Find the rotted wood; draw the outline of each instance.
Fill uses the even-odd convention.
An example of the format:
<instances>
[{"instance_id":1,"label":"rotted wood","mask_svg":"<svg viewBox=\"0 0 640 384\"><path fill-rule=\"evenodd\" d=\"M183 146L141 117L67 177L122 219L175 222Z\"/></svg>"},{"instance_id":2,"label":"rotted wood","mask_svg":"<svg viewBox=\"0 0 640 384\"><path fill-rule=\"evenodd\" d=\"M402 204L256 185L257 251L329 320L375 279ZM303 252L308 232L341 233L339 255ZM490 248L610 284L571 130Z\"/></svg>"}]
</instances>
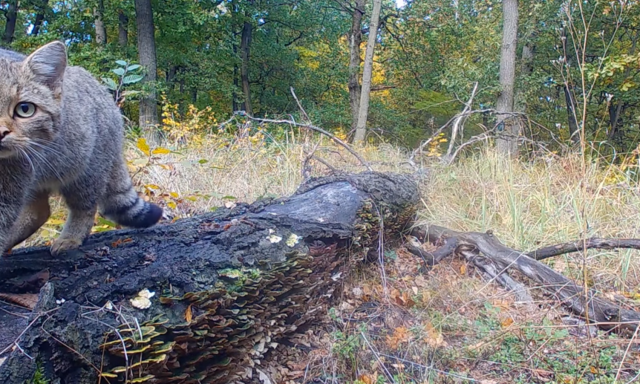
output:
<instances>
[{"instance_id":1,"label":"rotted wood","mask_svg":"<svg viewBox=\"0 0 640 384\"><path fill-rule=\"evenodd\" d=\"M577 315L582 317L606 330L613 330L633 333L640 322L640 313L636 311L622 308L618 305L598 297L590 290L586 292L584 288L556 271L532 258L528 254L506 247L490 232L485 233L471 232L459 232L433 225L415 227L411 234L421 241L428 241L434 244L442 244L446 238L448 243L456 239L457 247L455 251L464 254L467 259L478 262L475 266L493 266L493 273L491 268L482 268L500 283L515 290L518 295L523 295L522 286L505 274L510 270L516 270L535 282L546 291ZM525 301L528 296L521 296Z\"/></svg>"},{"instance_id":2,"label":"rotted wood","mask_svg":"<svg viewBox=\"0 0 640 384\"><path fill-rule=\"evenodd\" d=\"M377 249L382 219L384 223L385 245L399 241L402 231L412 223L419 198L416 183L408 176L367 172L355 175L334 176L309 180L292 197L247 204L142 230L119 230L91 236L81 248L56 258L51 257L46 247L23 249L0 259L0 292L38 295L33 312L0 302L0 382L6 384L30 382L37 369L52 383L211 383L258 382L253 369L264 363L273 348L307 327L323 314L352 263L362 260L371 249Z\"/></svg>"}]
</instances>

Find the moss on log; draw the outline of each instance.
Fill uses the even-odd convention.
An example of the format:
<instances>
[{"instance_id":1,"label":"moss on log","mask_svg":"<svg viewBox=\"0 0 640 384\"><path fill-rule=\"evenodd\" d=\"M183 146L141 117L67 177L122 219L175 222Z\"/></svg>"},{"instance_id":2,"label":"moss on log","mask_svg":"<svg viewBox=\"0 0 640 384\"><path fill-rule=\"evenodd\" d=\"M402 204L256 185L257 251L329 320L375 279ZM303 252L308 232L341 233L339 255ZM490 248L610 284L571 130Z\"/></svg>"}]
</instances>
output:
<instances>
[{"instance_id":1,"label":"moss on log","mask_svg":"<svg viewBox=\"0 0 640 384\"><path fill-rule=\"evenodd\" d=\"M0 260L0 292L39 294L36 307L32 312L0 304L0 382L7 384L30 382L37 369L52 383L220 383L247 382L253 368L274 346L307 327L323 314L351 265L378 248L380 230L384 228L386 242L398 240L403 229L412 222L419 198L416 184L407 176L368 172L355 175L334 176L310 180L291 197L245 204L143 230L119 230L91 236L80 249L53 259L46 248L21 249ZM149 308L144 308L146 300L138 294L145 289L152 293Z\"/></svg>"}]
</instances>

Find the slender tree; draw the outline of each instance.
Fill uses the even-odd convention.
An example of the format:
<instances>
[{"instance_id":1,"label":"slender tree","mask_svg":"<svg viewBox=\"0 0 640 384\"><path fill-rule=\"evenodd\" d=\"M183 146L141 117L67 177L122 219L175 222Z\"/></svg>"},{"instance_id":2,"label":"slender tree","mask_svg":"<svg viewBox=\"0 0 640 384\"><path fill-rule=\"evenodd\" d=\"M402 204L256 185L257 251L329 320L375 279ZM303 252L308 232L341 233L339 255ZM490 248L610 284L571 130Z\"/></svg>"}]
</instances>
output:
<instances>
[{"instance_id":1,"label":"slender tree","mask_svg":"<svg viewBox=\"0 0 640 384\"><path fill-rule=\"evenodd\" d=\"M361 52L360 48L362 40L362 20L365 13L365 0L356 0L353 5L349 8L352 18L352 24L348 35L349 41L349 73L348 84L350 104L352 117L351 130L354 131L357 127L361 93L360 76Z\"/></svg>"},{"instance_id":2,"label":"slender tree","mask_svg":"<svg viewBox=\"0 0 640 384\"><path fill-rule=\"evenodd\" d=\"M37 11L35 19L31 33L32 36L37 36L40 32L42 26L45 19L45 14L48 8L49 0L41 0L36 3L36 7Z\"/></svg>"},{"instance_id":3,"label":"slender tree","mask_svg":"<svg viewBox=\"0 0 640 384\"><path fill-rule=\"evenodd\" d=\"M373 0L373 8L369 28L369 36L365 56L362 85L357 125L355 135L354 142L358 143L364 141L365 136L369 105L372 75L373 59L377 37L378 27L381 8L381 0Z\"/></svg>"},{"instance_id":4,"label":"slender tree","mask_svg":"<svg viewBox=\"0 0 640 384\"><path fill-rule=\"evenodd\" d=\"M245 20L242 29L240 50L242 62L240 71L242 88L244 97L243 106L244 111L251 115L253 114L251 99L251 94L249 78L250 53L253 27L251 21ZM248 2L252 4L252 1Z\"/></svg>"},{"instance_id":5,"label":"slender tree","mask_svg":"<svg viewBox=\"0 0 640 384\"><path fill-rule=\"evenodd\" d=\"M14 38L19 5L18 0L9 0L8 3L8 7L5 13L5 29L4 33L2 37L2 45L9 46L12 42Z\"/></svg>"},{"instance_id":6,"label":"slender tree","mask_svg":"<svg viewBox=\"0 0 640 384\"><path fill-rule=\"evenodd\" d=\"M103 46L107 44L107 33L104 21L103 19L104 15L104 0L98 0L97 6L94 10L94 14L95 20L94 19L95 33L96 43Z\"/></svg>"},{"instance_id":7,"label":"slender tree","mask_svg":"<svg viewBox=\"0 0 640 384\"><path fill-rule=\"evenodd\" d=\"M514 101L516 58L518 23L518 0L503 0L503 31L499 75L499 79L501 90L496 103L498 131L497 148L500 153L512 156L518 156L518 144L517 140L519 133L519 124L513 115L514 109Z\"/></svg>"},{"instance_id":8,"label":"slender tree","mask_svg":"<svg viewBox=\"0 0 640 384\"><path fill-rule=\"evenodd\" d=\"M128 46L128 29L129 19L124 10L120 9L118 12L118 43L120 47L124 48Z\"/></svg>"},{"instance_id":9,"label":"slender tree","mask_svg":"<svg viewBox=\"0 0 640 384\"><path fill-rule=\"evenodd\" d=\"M143 81L147 83L156 81L157 77L157 63L154 30L154 24L151 0L135 0L137 36L137 44L140 64L145 67L146 71L145 77ZM145 97L140 100L139 107L139 125L149 139L156 143L159 141L159 135L155 128L158 124L158 115L156 97L156 93L152 86L150 91Z\"/></svg>"}]
</instances>

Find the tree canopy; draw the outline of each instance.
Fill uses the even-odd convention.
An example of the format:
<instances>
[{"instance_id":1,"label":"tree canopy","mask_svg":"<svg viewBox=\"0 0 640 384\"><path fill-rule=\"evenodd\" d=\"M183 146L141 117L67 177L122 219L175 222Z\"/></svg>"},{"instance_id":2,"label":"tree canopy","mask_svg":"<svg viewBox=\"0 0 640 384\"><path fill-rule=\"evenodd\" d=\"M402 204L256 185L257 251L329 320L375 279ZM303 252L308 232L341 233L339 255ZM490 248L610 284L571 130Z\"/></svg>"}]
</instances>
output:
<instances>
[{"instance_id":1,"label":"tree canopy","mask_svg":"<svg viewBox=\"0 0 640 384\"><path fill-rule=\"evenodd\" d=\"M143 15L135 0L25 0L6 0L1 2L4 28L1 45L25 53L46 42L60 38L68 44L70 63L83 66L100 78L121 79L116 61L144 64L121 87L129 90L120 102L131 126L137 126L140 100L150 97L158 105L158 124L162 125L161 112L175 105L182 113L192 105L200 110L209 107L219 122L239 110L262 117L300 113L291 91L292 87L314 124L353 135L353 97L359 97L367 40L371 34L376 33L367 128L367 139L391 141L411 147L434 132L463 108L478 83L470 110L486 112L473 114L466 127L470 134L492 129L498 120L494 113L501 90L499 71L503 32L503 2L488 0L383 0L377 31L369 29L373 1L353 0L215 0L209 1L151 0L157 76L140 77L149 66L146 43L137 40ZM640 8L637 1L595 2L519 0L518 9L514 112L520 120L520 134L532 141L542 142L550 151L577 141L583 135L586 142L599 143L609 154L634 150L640 131L638 119L640 52L637 48ZM356 71L358 83L348 81Z\"/></svg>"}]
</instances>

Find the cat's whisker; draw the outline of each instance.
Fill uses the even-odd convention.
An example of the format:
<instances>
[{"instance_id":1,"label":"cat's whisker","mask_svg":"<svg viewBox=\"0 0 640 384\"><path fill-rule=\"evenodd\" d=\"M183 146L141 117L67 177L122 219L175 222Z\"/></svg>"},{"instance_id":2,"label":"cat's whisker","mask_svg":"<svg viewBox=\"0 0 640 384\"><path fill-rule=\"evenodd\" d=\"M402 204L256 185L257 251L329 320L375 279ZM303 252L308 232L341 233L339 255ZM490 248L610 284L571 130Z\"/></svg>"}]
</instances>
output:
<instances>
[{"instance_id":1,"label":"cat's whisker","mask_svg":"<svg viewBox=\"0 0 640 384\"><path fill-rule=\"evenodd\" d=\"M58 144L51 142L42 141L39 139L32 139L31 138L30 143L44 150L44 151L48 151L54 154L60 156L64 156L62 155L64 154L53 146Z\"/></svg>"},{"instance_id":2,"label":"cat's whisker","mask_svg":"<svg viewBox=\"0 0 640 384\"><path fill-rule=\"evenodd\" d=\"M23 148L17 147L18 151L29 163L33 173L35 174L36 171L33 162L28 154Z\"/></svg>"},{"instance_id":3,"label":"cat's whisker","mask_svg":"<svg viewBox=\"0 0 640 384\"><path fill-rule=\"evenodd\" d=\"M41 163L49 169L50 169L55 176L58 181L63 182L62 177L58 171L48 160L45 156L34 149L28 146L26 147L28 151L28 152L35 156L40 163Z\"/></svg>"}]
</instances>

